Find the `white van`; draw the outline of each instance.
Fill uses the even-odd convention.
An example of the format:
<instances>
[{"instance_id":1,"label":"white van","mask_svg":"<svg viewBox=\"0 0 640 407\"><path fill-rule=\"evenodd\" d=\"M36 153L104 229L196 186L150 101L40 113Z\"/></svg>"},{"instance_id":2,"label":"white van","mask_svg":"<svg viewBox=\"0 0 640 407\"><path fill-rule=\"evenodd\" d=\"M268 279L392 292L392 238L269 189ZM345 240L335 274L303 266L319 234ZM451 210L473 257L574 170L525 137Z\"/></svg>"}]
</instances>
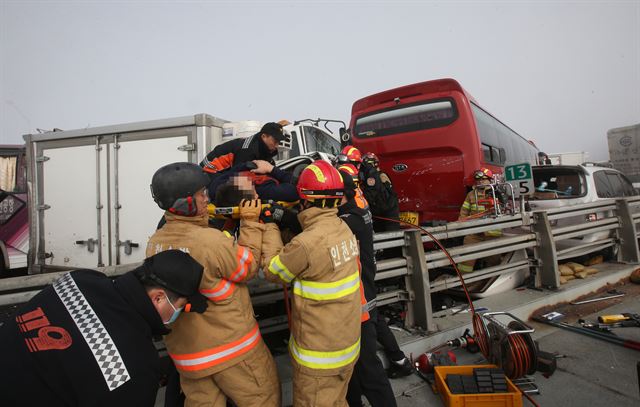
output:
<instances>
[{"instance_id":1,"label":"white van","mask_svg":"<svg viewBox=\"0 0 640 407\"><path fill-rule=\"evenodd\" d=\"M535 189L534 195L530 197L529 203L532 210L546 210L595 202L607 199L636 196L638 192L626 176L616 169L587 164L571 166L556 165L536 166L532 167ZM608 237L613 231L601 231L580 237L558 241L556 249L561 250L578 245L582 243L594 242ZM568 226L597 220L603 218L606 214L594 211L594 213L551 221L551 226ZM587 254L584 250L576 250L575 256Z\"/></svg>"}]
</instances>

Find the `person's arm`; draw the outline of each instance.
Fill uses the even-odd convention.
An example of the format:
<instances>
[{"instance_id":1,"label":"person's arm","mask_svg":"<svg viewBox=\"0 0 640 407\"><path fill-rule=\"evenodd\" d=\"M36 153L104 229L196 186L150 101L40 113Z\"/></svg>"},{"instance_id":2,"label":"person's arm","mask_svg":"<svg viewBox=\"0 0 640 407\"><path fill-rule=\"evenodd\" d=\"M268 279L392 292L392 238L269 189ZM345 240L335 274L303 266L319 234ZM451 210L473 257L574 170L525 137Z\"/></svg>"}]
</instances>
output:
<instances>
[{"instance_id":1,"label":"person's arm","mask_svg":"<svg viewBox=\"0 0 640 407\"><path fill-rule=\"evenodd\" d=\"M217 146L210 152L207 155L200 163L201 166L205 172L216 173L232 167L236 159L236 150L238 150L238 140L231 140Z\"/></svg>"},{"instance_id":2,"label":"person's arm","mask_svg":"<svg viewBox=\"0 0 640 407\"><path fill-rule=\"evenodd\" d=\"M271 163L267 161L261 160L254 160L253 162L256 164L257 168L250 170L257 174L267 174L269 175L281 183L290 183L292 178L292 173L282 170L277 167Z\"/></svg>"},{"instance_id":3,"label":"person's arm","mask_svg":"<svg viewBox=\"0 0 640 407\"><path fill-rule=\"evenodd\" d=\"M217 302L225 292L229 281L233 283L245 283L256 275L259 264L259 257L254 256L254 251L251 247L238 244L232 236L217 237L214 241L213 245L208 252L205 268L202 279L201 286L201 292L210 299ZM206 240L212 243L212 238ZM257 238L262 238L260 233Z\"/></svg>"},{"instance_id":4,"label":"person's arm","mask_svg":"<svg viewBox=\"0 0 640 407\"><path fill-rule=\"evenodd\" d=\"M306 249L298 237L296 237L289 243L285 246L283 245L278 227L273 222L265 225L265 232L263 236L263 250L262 265L265 277L269 281L284 283L289 283L301 273L308 268L308 255Z\"/></svg>"},{"instance_id":5,"label":"person's arm","mask_svg":"<svg viewBox=\"0 0 640 407\"><path fill-rule=\"evenodd\" d=\"M458 220L463 220L469 216L471 211L471 203L469 198L469 194L467 196L461 207L459 215Z\"/></svg>"}]
</instances>

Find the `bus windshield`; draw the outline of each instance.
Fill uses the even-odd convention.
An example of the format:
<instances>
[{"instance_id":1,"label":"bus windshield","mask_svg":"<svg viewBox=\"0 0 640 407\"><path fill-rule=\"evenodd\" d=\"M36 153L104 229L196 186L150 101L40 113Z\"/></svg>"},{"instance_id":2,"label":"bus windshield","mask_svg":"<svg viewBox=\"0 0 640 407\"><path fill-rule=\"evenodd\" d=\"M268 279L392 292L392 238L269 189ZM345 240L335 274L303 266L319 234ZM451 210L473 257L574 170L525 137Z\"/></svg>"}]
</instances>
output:
<instances>
[{"instance_id":1,"label":"bus windshield","mask_svg":"<svg viewBox=\"0 0 640 407\"><path fill-rule=\"evenodd\" d=\"M445 126L452 123L455 119L457 115L453 100L434 100L417 104L400 106L358 118L355 124L355 129L354 133L356 137L368 137L389 135Z\"/></svg>"}]
</instances>

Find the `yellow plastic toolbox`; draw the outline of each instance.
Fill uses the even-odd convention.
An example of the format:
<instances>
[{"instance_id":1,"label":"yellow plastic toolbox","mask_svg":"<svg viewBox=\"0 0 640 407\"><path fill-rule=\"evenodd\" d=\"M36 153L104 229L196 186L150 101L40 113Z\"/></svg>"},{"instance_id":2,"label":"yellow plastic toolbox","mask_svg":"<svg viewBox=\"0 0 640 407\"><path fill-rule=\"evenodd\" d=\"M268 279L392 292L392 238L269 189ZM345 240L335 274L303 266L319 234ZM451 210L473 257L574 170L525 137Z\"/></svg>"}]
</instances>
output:
<instances>
[{"instance_id":1,"label":"yellow plastic toolbox","mask_svg":"<svg viewBox=\"0 0 640 407\"><path fill-rule=\"evenodd\" d=\"M445 381L448 374L461 375L472 375L475 368L495 368L498 366L492 365L470 365L466 366L435 366L435 375L436 387L446 407L522 407L523 405L521 393L515 385L506 377L508 392L499 393L454 394L452 394Z\"/></svg>"}]
</instances>

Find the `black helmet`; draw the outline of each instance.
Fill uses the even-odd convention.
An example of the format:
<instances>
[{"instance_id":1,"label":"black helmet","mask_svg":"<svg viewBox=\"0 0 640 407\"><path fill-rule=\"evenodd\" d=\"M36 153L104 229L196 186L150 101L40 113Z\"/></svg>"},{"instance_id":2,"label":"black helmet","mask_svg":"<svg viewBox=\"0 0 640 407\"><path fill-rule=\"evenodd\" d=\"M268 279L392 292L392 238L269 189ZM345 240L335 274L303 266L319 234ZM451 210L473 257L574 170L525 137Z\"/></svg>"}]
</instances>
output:
<instances>
[{"instance_id":1,"label":"black helmet","mask_svg":"<svg viewBox=\"0 0 640 407\"><path fill-rule=\"evenodd\" d=\"M182 215L194 215L196 211L195 205L191 205L190 201L194 194L204 187L208 186L209 179L200 166L192 163L184 162L177 162L162 167L156 171L152 178L151 191L154 200L161 209L167 210Z\"/></svg>"}]
</instances>

